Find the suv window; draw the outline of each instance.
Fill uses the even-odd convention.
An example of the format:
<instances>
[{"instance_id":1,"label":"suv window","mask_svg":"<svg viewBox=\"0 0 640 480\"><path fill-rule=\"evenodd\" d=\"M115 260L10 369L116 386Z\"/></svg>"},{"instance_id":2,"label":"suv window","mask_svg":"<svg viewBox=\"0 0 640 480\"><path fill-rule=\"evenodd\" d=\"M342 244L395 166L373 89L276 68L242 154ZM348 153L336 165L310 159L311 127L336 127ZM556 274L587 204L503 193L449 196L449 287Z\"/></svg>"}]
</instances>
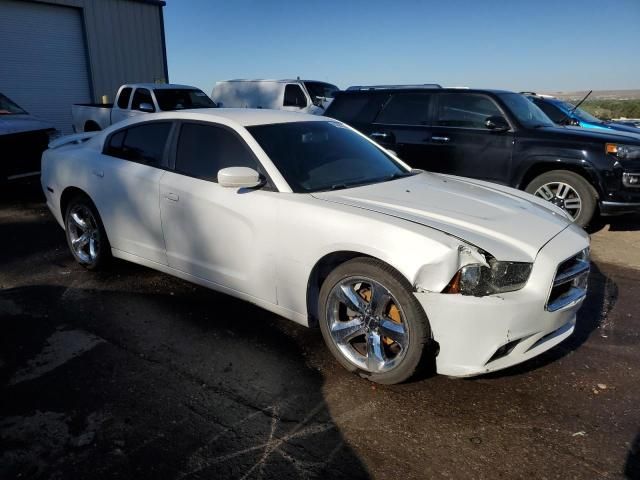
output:
<instances>
[{"instance_id":1,"label":"suv window","mask_svg":"<svg viewBox=\"0 0 640 480\"><path fill-rule=\"evenodd\" d=\"M292 106L296 107L303 108L307 106L307 100L305 95L300 86L296 84L287 84L285 88L283 106Z\"/></svg>"},{"instance_id":2,"label":"suv window","mask_svg":"<svg viewBox=\"0 0 640 480\"><path fill-rule=\"evenodd\" d=\"M149 89L139 88L135 90L131 106L131 110L139 110L141 103L150 103L153 107L153 100ZM154 110L155 112L155 107Z\"/></svg>"},{"instance_id":3,"label":"suv window","mask_svg":"<svg viewBox=\"0 0 640 480\"><path fill-rule=\"evenodd\" d=\"M122 90L118 98L117 105L119 108L124 109L128 108L129 100L131 95L132 89L133 88L127 87Z\"/></svg>"},{"instance_id":4,"label":"suv window","mask_svg":"<svg viewBox=\"0 0 640 480\"><path fill-rule=\"evenodd\" d=\"M463 93L447 93L438 95L438 107L435 120L433 125L485 129L485 121L487 117L497 115L503 116L501 112L492 100L482 95Z\"/></svg>"},{"instance_id":5,"label":"suv window","mask_svg":"<svg viewBox=\"0 0 640 480\"><path fill-rule=\"evenodd\" d=\"M171 126L171 122L154 122L140 125L118 131L110 137L104 152L107 155L144 164L155 167L162 167L162 157L167 139Z\"/></svg>"},{"instance_id":6,"label":"suv window","mask_svg":"<svg viewBox=\"0 0 640 480\"><path fill-rule=\"evenodd\" d=\"M182 125L178 143L175 168L176 172L198 178L217 182L218 171L227 167L248 167L258 170L257 161L244 142L237 134L222 126L186 123Z\"/></svg>"},{"instance_id":7,"label":"suv window","mask_svg":"<svg viewBox=\"0 0 640 480\"><path fill-rule=\"evenodd\" d=\"M431 95L423 93L399 93L392 96L378 116L376 123L411 125L424 125L428 123L429 106Z\"/></svg>"},{"instance_id":8,"label":"suv window","mask_svg":"<svg viewBox=\"0 0 640 480\"><path fill-rule=\"evenodd\" d=\"M567 120L567 116L557 107L545 101L540 99L535 98L531 99L535 105L539 107L554 123L558 124L562 124Z\"/></svg>"}]
</instances>

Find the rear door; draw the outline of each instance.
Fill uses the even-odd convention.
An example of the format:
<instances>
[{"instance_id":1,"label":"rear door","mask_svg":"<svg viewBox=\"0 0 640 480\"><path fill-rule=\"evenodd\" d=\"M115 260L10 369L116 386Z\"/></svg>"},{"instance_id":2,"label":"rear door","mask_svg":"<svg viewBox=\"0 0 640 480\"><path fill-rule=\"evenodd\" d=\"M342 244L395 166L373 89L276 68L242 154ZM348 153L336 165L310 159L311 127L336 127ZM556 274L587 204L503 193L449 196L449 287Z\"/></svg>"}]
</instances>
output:
<instances>
[{"instance_id":1,"label":"rear door","mask_svg":"<svg viewBox=\"0 0 640 480\"><path fill-rule=\"evenodd\" d=\"M148 113L153 113L151 112L144 112L140 110L142 104L150 104L153 108L153 112L157 111L152 95L149 89L145 88L136 88L133 94L131 101L130 109L126 110L112 110L112 124L128 118L134 117L141 114Z\"/></svg>"},{"instance_id":2,"label":"rear door","mask_svg":"<svg viewBox=\"0 0 640 480\"><path fill-rule=\"evenodd\" d=\"M435 95L434 114L430 140L425 153L432 171L440 172L481 179L507 184L510 177L511 161L514 139L513 130L500 132L489 130L484 123L489 116L506 116L490 96L478 93L458 92L442 92Z\"/></svg>"},{"instance_id":3,"label":"rear door","mask_svg":"<svg viewBox=\"0 0 640 480\"><path fill-rule=\"evenodd\" d=\"M431 128L430 113L433 96L431 92L398 92L392 94L381 109L372 125L368 135L383 146L396 152L400 158L408 163L413 167L428 170L432 170L438 163L433 163L425 153L426 148L431 140Z\"/></svg>"},{"instance_id":4,"label":"rear door","mask_svg":"<svg viewBox=\"0 0 640 480\"><path fill-rule=\"evenodd\" d=\"M92 192L106 229L112 248L161 264L167 263L159 209L159 182L167 167L166 160L167 156L166 147L173 125L171 121L153 121L118 130L108 137L102 154L90 172L96 187Z\"/></svg>"}]
</instances>

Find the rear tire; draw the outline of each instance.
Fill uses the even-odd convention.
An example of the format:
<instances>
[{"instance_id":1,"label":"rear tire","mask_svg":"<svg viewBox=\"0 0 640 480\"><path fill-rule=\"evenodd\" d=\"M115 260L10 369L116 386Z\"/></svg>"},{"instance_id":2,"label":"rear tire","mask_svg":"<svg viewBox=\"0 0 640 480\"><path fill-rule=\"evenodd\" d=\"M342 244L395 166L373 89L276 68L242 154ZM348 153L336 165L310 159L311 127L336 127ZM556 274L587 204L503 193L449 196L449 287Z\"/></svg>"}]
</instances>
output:
<instances>
[{"instance_id":1,"label":"rear tire","mask_svg":"<svg viewBox=\"0 0 640 480\"><path fill-rule=\"evenodd\" d=\"M342 264L332 271L322 285L319 297L319 316L322 335L329 349L344 368L379 384L396 384L409 379L433 357L433 352L430 348L431 332L427 317L422 307L413 294L411 286L400 274L388 265L378 260L366 257L358 257Z\"/></svg>"},{"instance_id":2,"label":"rear tire","mask_svg":"<svg viewBox=\"0 0 640 480\"><path fill-rule=\"evenodd\" d=\"M583 177L575 172L564 170L553 170L540 175L532 180L526 187L525 191L558 206L571 215L574 222L584 228L591 222L596 211L598 194L592 185Z\"/></svg>"},{"instance_id":3,"label":"rear tire","mask_svg":"<svg viewBox=\"0 0 640 480\"><path fill-rule=\"evenodd\" d=\"M89 270L97 270L104 267L111 258L111 248L105 230L98 212L92 201L85 195L80 194L70 200L64 213L66 238L70 251L78 263Z\"/></svg>"}]
</instances>

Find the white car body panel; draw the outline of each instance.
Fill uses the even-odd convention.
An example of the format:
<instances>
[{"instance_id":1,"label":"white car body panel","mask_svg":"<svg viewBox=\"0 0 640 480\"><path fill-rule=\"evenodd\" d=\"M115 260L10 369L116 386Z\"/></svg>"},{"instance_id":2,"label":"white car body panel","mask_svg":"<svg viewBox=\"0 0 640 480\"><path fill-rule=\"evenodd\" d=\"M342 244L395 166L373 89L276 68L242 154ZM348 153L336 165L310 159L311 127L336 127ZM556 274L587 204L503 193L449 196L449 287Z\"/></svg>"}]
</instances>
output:
<instances>
[{"instance_id":1,"label":"white car body panel","mask_svg":"<svg viewBox=\"0 0 640 480\"><path fill-rule=\"evenodd\" d=\"M128 120L79 144L61 139L43 155L42 183L48 205L58 222L64 227L60 203L62 192L71 186L87 193L93 200L103 220L115 256L147 266L251 302L307 326L316 314L316 300L307 289L316 265L327 255L348 251L375 257L394 267L414 287L414 293L427 315L440 350L436 360L438 372L456 376L468 376L504 368L536 355L561 341L572 332L576 314L583 299L552 313L545 308L558 264L589 246L588 235L568 221L562 211L515 190L485 182L425 173L377 184L330 192L307 194L295 193L244 126L299 121L332 121L322 117L278 111L236 109L157 113L144 118L197 120L223 124L235 130L251 148L277 190L224 188L218 184L102 155L102 146L109 133L141 120ZM499 260L534 263L527 286L517 291L480 297L440 293L462 266L484 261L483 250ZM497 348L513 339L523 339L511 354L486 364Z\"/></svg>"}]
</instances>

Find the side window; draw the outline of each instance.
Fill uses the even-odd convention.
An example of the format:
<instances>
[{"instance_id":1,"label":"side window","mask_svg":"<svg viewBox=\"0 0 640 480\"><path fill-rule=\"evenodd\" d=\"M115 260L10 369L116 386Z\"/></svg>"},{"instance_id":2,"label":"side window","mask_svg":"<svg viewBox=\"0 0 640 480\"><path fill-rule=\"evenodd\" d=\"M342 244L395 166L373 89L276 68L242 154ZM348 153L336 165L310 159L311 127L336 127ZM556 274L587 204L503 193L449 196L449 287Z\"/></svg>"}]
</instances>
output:
<instances>
[{"instance_id":1,"label":"side window","mask_svg":"<svg viewBox=\"0 0 640 480\"><path fill-rule=\"evenodd\" d=\"M154 122L140 125L116 132L109 138L108 143L104 151L105 154L119 158L145 164L150 166L157 167L162 166L162 158L167 139L171 126L171 122Z\"/></svg>"},{"instance_id":2,"label":"side window","mask_svg":"<svg viewBox=\"0 0 640 480\"><path fill-rule=\"evenodd\" d=\"M562 124L567 120L567 116L561 110L555 106L543 100L535 99L534 98L533 103L541 109L554 123L558 124Z\"/></svg>"},{"instance_id":3,"label":"side window","mask_svg":"<svg viewBox=\"0 0 640 480\"><path fill-rule=\"evenodd\" d=\"M120 109L127 109L128 107L130 97L132 92L132 88L127 87L122 90L118 98L117 105Z\"/></svg>"},{"instance_id":4,"label":"side window","mask_svg":"<svg viewBox=\"0 0 640 480\"><path fill-rule=\"evenodd\" d=\"M144 88L137 88L134 93L132 102L131 107L132 110L139 110L142 103L147 103L153 105L153 100L151 94L149 90Z\"/></svg>"},{"instance_id":5,"label":"side window","mask_svg":"<svg viewBox=\"0 0 640 480\"><path fill-rule=\"evenodd\" d=\"M423 93L399 93L393 95L384 107L376 119L376 123L411 125L424 125L428 124L429 106L432 95Z\"/></svg>"},{"instance_id":6,"label":"side window","mask_svg":"<svg viewBox=\"0 0 640 480\"><path fill-rule=\"evenodd\" d=\"M307 106L307 100L305 95L300 86L296 84L287 84L285 88L283 106L287 107L288 106L303 108Z\"/></svg>"},{"instance_id":7,"label":"side window","mask_svg":"<svg viewBox=\"0 0 640 480\"><path fill-rule=\"evenodd\" d=\"M235 133L223 127L211 125L186 123L182 125L178 141L175 170L179 173L206 180L217 182L218 171L227 167L248 167L259 170L257 161L244 141Z\"/></svg>"},{"instance_id":8,"label":"side window","mask_svg":"<svg viewBox=\"0 0 640 480\"><path fill-rule=\"evenodd\" d=\"M485 121L487 117L497 115L502 115L502 113L491 99L482 95L464 93L438 94L438 107L434 124L440 126L463 127L468 128L485 129Z\"/></svg>"}]
</instances>

